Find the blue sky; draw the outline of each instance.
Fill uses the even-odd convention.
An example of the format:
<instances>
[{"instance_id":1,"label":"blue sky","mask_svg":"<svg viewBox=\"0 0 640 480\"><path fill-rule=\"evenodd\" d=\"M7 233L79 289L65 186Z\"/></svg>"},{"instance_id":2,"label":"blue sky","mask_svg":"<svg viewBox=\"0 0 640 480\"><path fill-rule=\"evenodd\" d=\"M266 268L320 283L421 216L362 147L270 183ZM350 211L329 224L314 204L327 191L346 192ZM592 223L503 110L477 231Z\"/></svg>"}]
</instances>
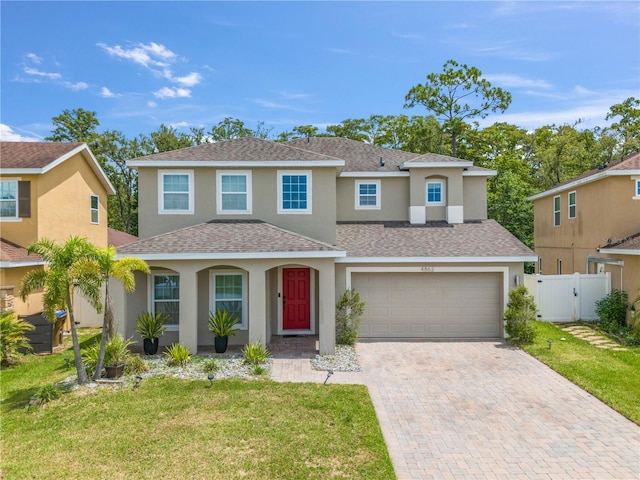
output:
<instances>
[{"instance_id":1,"label":"blue sky","mask_svg":"<svg viewBox=\"0 0 640 480\"><path fill-rule=\"evenodd\" d=\"M311 124L321 128L351 118L366 118L372 115L426 115L424 107L403 108L405 95L429 73L440 72L448 58L479 68L490 82L511 92L514 100L505 114L488 116L480 125L502 120L529 129L548 124L572 124L581 118L585 127L603 126L610 106L632 96L640 98L640 3L636 1L504 2L240 2L18 2L1 1L1 72L0 137L4 140L41 140L52 132L51 118L68 109L81 108L96 112L100 130L119 130L129 138L152 132L164 123L185 132L191 127L209 128L229 116L242 120L251 129L261 122L275 135L299 125Z\"/></svg>"}]
</instances>

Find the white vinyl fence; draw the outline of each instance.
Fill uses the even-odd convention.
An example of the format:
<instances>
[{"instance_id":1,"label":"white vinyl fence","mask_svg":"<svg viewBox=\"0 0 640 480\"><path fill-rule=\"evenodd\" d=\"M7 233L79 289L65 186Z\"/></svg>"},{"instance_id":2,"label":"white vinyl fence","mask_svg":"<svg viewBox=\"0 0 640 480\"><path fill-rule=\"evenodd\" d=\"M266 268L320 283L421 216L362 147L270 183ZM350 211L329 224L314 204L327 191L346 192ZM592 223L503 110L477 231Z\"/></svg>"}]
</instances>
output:
<instances>
[{"instance_id":1,"label":"white vinyl fence","mask_svg":"<svg viewBox=\"0 0 640 480\"><path fill-rule=\"evenodd\" d=\"M611 292L611 280L610 273L598 274L584 274L576 273L569 275L525 275L525 284L530 294L534 296L538 310L538 318L543 321L558 322L570 322L578 320L597 320L595 309L595 303Z\"/></svg>"}]
</instances>

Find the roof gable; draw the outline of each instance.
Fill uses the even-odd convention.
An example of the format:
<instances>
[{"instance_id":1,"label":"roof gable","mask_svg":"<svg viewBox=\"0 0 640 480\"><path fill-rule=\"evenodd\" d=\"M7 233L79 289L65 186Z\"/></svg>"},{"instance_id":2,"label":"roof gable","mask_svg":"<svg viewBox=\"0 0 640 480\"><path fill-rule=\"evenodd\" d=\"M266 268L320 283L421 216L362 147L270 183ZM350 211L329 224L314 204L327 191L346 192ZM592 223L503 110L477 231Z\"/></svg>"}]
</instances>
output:
<instances>
[{"instance_id":1,"label":"roof gable","mask_svg":"<svg viewBox=\"0 0 640 480\"><path fill-rule=\"evenodd\" d=\"M115 190L96 158L85 143L75 142L0 142L0 175L25 175L30 174L35 175L44 174L62 163L78 154L83 156L98 179L105 188L108 194L115 195Z\"/></svg>"}]
</instances>

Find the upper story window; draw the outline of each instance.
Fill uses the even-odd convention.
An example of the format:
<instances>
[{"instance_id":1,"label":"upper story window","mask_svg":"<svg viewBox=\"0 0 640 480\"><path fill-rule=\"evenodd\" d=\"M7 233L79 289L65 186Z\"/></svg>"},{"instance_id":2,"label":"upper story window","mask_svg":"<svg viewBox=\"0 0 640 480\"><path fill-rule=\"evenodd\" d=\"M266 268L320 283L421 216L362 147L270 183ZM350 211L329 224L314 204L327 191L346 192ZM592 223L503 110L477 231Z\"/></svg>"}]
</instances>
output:
<instances>
[{"instance_id":1,"label":"upper story window","mask_svg":"<svg viewBox=\"0 0 640 480\"><path fill-rule=\"evenodd\" d=\"M99 222L99 199L98 195L92 195L94 194L90 195L90 223L94 224L98 224Z\"/></svg>"},{"instance_id":2,"label":"upper story window","mask_svg":"<svg viewBox=\"0 0 640 480\"><path fill-rule=\"evenodd\" d=\"M162 170L158 172L159 214L192 214L194 211L194 197L193 170Z\"/></svg>"},{"instance_id":3,"label":"upper story window","mask_svg":"<svg viewBox=\"0 0 640 480\"><path fill-rule=\"evenodd\" d=\"M569 192L568 197L568 215L570 219L572 219L576 218L576 212L577 204L576 193L574 190L573 192Z\"/></svg>"},{"instance_id":4,"label":"upper story window","mask_svg":"<svg viewBox=\"0 0 640 480\"><path fill-rule=\"evenodd\" d=\"M218 171L216 175L217 181L217 214L235 214L239 213L250 214L252 211L251 186L251 172L247 171L238 172L232 171Z\"/></svg>"},{"instance_id":5,"label":"upper story window","mask_svg":"<svg viewBox=\"0 0 640 480\"><path fill-rule=\"evenodd\" d=\"M211 311L215 313L218 310L226 311L237 316L239 322L235 327L239 329L247 329L247 280L246 273L241 271L213 271L212 274L213 279L212 283L212 290Z\"/></svg>"},{"instance_id":6,"label":"upper story window","mask_svg":"<svg viewBox=\"0 0 640 480\"><path fill-rule=\"evenodd\" d=\"M291 213L297 213L308 214L312 213L312 176L310 171L278 171L278 213L282 214Z\"/></svg>"},{"instance_id":7,"label":"upper story window","mask_svg":"<svg viewBox=\"0 0 640 480\"><path fill-rule=\"evenodd\" d=\"M380 180L361 180L356 181L355 190L356 191L355 198L355 209L380 209Z\"/></svg>"},{"instance_id":8,"label":"upper story window","mask_svg":"<svg viewBox=\"0 0 640 480\"><path fill-rule=\"evenodd\" d=\"M561 220L561 197L559 196L555 196L553 200L554 216L554 226L560 226Z\"/></svg>"},{"instance_id":9,"label":"upper story window","mask_svg":"<svg viewBox=\"0 0 640 480\"><path fill-rule=\"evenodd\" d=\"M634 199L640 199L640 179L635 179L635 194Z\"/></svg>"},{"instance_id":10,"label":"upper story window","mask_svg":"<svg viewBox=\"0 0 640 480\"><path fill-rule=\"evenodd\" d=\"M426 206L436 206L445 204L445 199L444 182L440 180L428 180L426 183Z\"/></svg>"},{"instance_id":11,"label":"upper story window","mask_svg":"<svg viewBox=\"0 0 640 480\"><path fill-rule=\"evenodd\" d=\"M3 219L18 219L18 180L0 181L0 217Z\"/></svg>"},{"instance_id":12,"label":"upper story window","mask_svg":"<svg viewBox=\"0 0 640 480\"><path fill-rule=\"evenodd\" d=\"M180 276L171 272L156 272L151 275L152 279L151 285L152 289L151 298L152 302L151 309L154 314L161 312L169 317L166 323L167 330L177 330L179 325L179 292Z\"/></svg>"}]
</instances>

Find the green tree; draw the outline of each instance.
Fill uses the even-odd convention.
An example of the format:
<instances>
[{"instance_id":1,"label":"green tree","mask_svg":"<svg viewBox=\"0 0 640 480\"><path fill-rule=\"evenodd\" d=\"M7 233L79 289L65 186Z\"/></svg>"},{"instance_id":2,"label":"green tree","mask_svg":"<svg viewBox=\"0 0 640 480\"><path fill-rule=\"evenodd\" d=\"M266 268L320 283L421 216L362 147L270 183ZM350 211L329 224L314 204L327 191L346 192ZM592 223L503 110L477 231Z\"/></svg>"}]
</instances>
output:
<instances>
[{"instance_id":1,"label":"green tree","mask_svg":"<svg viewBox=\"0 0 640 480\"><path fill-rule=\"evenodd\" d=\"M624 102L611 106L609 112L606 117L606 120L617 119L617 122L612 123L609 129L618 140L619 154L623 156L633 152L640 151L640 100L633 97L629 97Z\"/></svg>"},{"instance_id":2,"label":"green tree","mask_svg":"<svg viewBox=\"0 0 640 480\"><path fill-rule=\"evenodd\" d=\"M511 103L511 94L498 87L492 87L490 82L482 77L482 72L477 68L459 64L453 60L448 60L443 66L443 73L428 73L425 84L419 84L411 88L405 98L405 107L413 107L418 104L422 105L435 114L436 118L442 122L444 128L451 136L451 155L457 156L458 137L464 132L466 122L475 118L484 118L491 112L504 112Z\"/></svg>"},{"instance_id":3,"label":"green tree","mask_svg":"<svg viewBox=\"0 0 640 480\"><path fill-rule=\"evenodd\" d=\"M81 108L77 108L73 110L64 109L61 114L52 118L52 122L54 126L51 136L45 137L45 141L64 142L82 142L87 143L92 151L95 143L99 135L96 130L100 124L98 120L95 112L85 110Z\"/></svg>"},{"instance_id":4,"label":"green tree","mask_svg":"<svg viewBox=\"0 0 640 480\"><path fill-rule=\"evenodd\" d=\"M226 117L226 118L211 128L208 134L213 142L217 142L221 141L253 136L253 131L247 128L241 120L230 117Z\"/></svg>"},{"instance_id":5,"label":"green tree","mask_svg":"<svg viewBox=\"0 0 640 480\"><path fill-rule=\"evenodd\" d=\"M47 264L46 269L29 271L23 278L20 288L20 296L24 302L28 295L35 290L44 289L43 299L45 316L51 323L56 321L55 311L61 309L67 312L70 322L78 384L85 384L89 381L81 356L73 308L73 295L76 290L83 296L100 312L103 307L100 300L102 279L100 272L91 261L97 259L97 252L95 247L84 238L72 236L61 246L48 239L40 239L30 245L27 250L29 254L39 254Z\"/></svg>"},{"instance_id":6,"label":"green tree","mask_svg":"<svg viewBox=\"0 0 640 480\"><path fill-rule=\"evenodd\" d=\"M89 259L85 269L90 270L97 270L100 272L105 288L104 312L101 339L97 363L96 363L93 375L93 379L99 378L101 373L104 359L107 340L113 339L114 333L114 325L113 318L112 299L110 294L109 283L110 278L118 279L122 284L126 291L132 292L135 288L135 282L134 271L140 271L149 274L150 272L149 266L143 260L133 257L124 257L120 259L116 259L116 249L112 246L97 249L95 259Z\"/></svg>"}]
</instances>

